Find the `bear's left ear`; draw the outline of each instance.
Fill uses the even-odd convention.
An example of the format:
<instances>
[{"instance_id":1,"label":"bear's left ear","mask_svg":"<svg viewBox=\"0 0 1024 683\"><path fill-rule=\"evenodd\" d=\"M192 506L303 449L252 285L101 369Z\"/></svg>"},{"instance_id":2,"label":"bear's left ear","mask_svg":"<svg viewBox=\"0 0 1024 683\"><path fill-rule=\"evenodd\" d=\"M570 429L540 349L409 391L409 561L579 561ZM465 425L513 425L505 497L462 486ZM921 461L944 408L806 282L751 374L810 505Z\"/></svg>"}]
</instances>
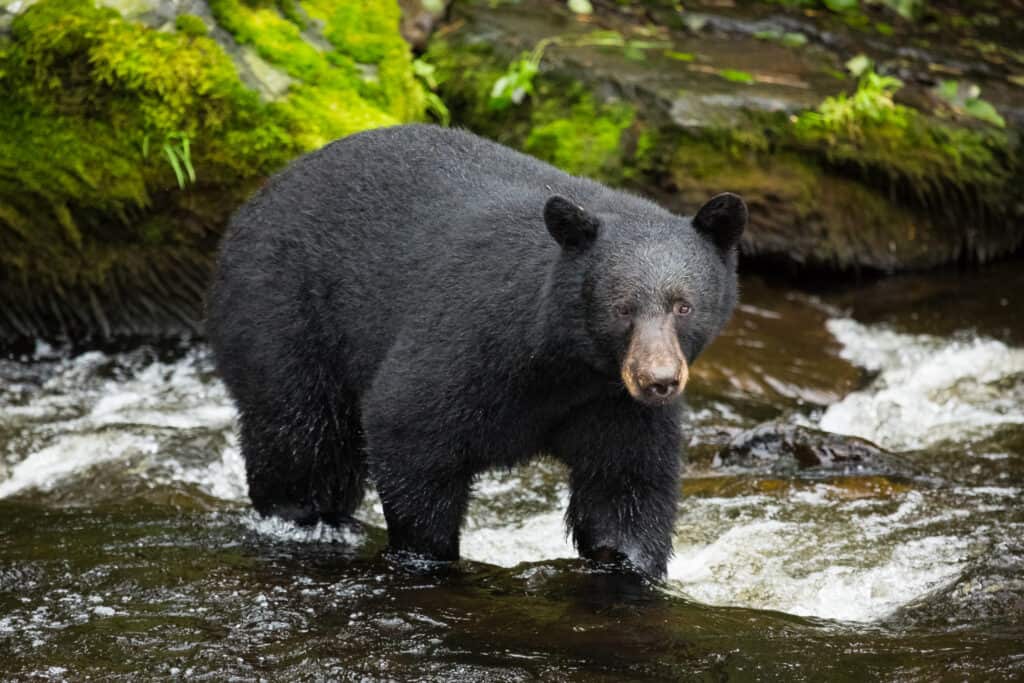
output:
<instances>
[{"instance_id":1,"label":"bear's left ear","mask_svg":"<svg viewBox=\"0 0 1024 683\"><path fill-rule=\"evenodd\" d=\"M586 248L596 238L600 224L599 219L575 203L559 195L554 195L548 199L544 207L543 217L549 232L564 249L571 250L580 250Z\"/></svg>"},{"instance_id":2,"label":"bear's left ear","mask_svg":"<svg viewBox=\"0 0 1024 683\"><path fill-rule=\"evenodd\" d=\"M721 251L727 251L737 244L748 220L748 210L744 201L738 195L726 192L715 196L702 206L693 219L693 224L698 232L710 238Z\"/></svg>"}]
</instances>

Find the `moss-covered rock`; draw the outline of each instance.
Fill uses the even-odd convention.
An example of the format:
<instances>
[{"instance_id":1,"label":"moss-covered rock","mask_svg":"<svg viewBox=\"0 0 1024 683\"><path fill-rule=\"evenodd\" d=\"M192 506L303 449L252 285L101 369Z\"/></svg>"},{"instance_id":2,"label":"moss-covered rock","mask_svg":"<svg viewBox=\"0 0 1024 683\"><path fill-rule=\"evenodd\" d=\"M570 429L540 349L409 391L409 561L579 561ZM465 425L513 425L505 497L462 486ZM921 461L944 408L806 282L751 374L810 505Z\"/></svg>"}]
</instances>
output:
<instances>
[{"instance_id":1,"label":"moss-covered rock","mask_svg":"<svg viewBox=\"0 0 1024 683\"><path fill-rule=\"evenodd\" d=\"M21 335L81 337L122 333L159 333L200 330L202 296L216 242L230 212L268 175L295 156L353 131L424 118L426 92L413 73L411 53L399 34L399 10L394 0L282 2L211 0L205 17L182 13L156 28L85 0L40 0L13 18L7 36L0 36L0 339ZM253 89L254 65L261 65L267 88Z\"/></svg>"},{"instance_id":2,"label":"moss-covered rock","mask_svg":"<svg viewBox=\"0 0 1024 683\"><path fill-rule=\"evenodd\" d=\"M751 226L742 245L748 260L787 270L884 271L924 268L960 261L986 261L1019 249L1024 242L1024 177L1018 132L970 120L952 120L893 100L894 81L869 71L859 80L842 76L844 54L817 48L809 57L797 48L723 32L706 35L644 23L652 16L644 3L600 7L586 22L577 21L560 3L534 0L493 7L483 0L456 3L449 27L432 40L427 57L439 67L443 91L454 121L561 166L651 196L680 213L690 213L713 193L729 190L742 193L751 205ZM520 79L521 65L536 45L547 46L537 75L523 89L533 91L517 105L495 100L494 84L503 76Z\"/></svg>"}]
</instances>

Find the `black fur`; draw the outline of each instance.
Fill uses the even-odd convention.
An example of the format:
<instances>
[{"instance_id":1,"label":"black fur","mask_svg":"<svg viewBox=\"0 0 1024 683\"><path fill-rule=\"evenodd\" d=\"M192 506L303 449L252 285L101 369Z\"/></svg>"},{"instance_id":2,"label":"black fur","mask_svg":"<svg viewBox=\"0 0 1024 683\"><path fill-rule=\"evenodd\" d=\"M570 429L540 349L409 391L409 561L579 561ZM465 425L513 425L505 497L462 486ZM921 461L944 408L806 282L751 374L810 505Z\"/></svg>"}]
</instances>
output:
<instances>
[{"instance_id":1,"label":"black fur","mask_svg":"<svg viewBox=\"0 0 1024 683\"><path fill-rule=\"evenodd\" d=\"M581 554L592 557L623 556L648 574L663 575L669 555L680 479L680 405L650 407L631 399L618 375L636 316L657 316L681 296L692 304L694 312L678 324L680 347L690 363L723 326L735 303L735 221L725 220L730 235L706 234L652 203L558 171L551 166L465 132L415 124L356 134L297 160L236 213L223 243L209 303L208 332L221 373L237 404L251 496L257 511L306 523L343 521L358 507L368 475L382 498L392 547L445 560L458 557L459 531L473 477L487 468L511 466L544 452L570 467L572 497L567 519Z\"/></svg>"}]
</instances>

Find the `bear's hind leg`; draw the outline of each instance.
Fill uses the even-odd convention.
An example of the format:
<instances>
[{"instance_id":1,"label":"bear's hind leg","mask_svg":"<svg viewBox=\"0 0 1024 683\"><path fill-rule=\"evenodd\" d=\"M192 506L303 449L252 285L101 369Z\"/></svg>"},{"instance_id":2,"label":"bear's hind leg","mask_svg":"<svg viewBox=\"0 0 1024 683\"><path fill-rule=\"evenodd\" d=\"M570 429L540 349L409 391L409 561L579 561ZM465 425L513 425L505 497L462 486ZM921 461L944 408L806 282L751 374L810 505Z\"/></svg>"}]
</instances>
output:
<instances>
[{"instance_id":1,"label":"bear's hind leg","mask_svg":"<svg viewBox=\"0 0 1024 683\"><path fill-rule=\"evenodd\" d=\"M443 561L453 561L459 558L460 531L468 502L472 478L472 474L443 457L433 457L428 453L420 452L415 440L407 445L395 443L386 445L377 440L373 448L372 475L381 501L387 524L389 545L391 549Z\"/></svg>"},{"instance_id":2,"label":"bear's hind leg","mask_svg":"<svg viewBox=\"0 0 1024 683\"><path fill-rule=\"evenodd\" d=\"M245 460L250 497L256 510L263 516L275 516L304 526L322 522L336 526L350 521L364 494L366 469L363 453L363 434L356 411L347 403L329 401L322 397L312 397L308 401L283 403L260 410L250 405L240 410L241 444Z\"/></svg>"}]
</instances>

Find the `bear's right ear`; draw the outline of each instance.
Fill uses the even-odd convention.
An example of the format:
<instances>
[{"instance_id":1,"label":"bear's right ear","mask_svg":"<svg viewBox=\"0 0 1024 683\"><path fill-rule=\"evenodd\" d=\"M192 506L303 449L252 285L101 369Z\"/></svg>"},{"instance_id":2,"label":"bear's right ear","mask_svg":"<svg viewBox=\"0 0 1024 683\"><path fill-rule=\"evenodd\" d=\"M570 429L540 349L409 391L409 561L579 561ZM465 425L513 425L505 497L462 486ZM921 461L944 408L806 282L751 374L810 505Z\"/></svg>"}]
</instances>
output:
<instances>
[{"instance_id":1,"label":"bear's right ear","mask_svg":"<svg viewBox=\"0 0 1024 683\"><path fill-rule=\"evenodd\" d=\"M547 200L544 209L544 220L549 232L564 249L571 250L580 250L586 248L596 238L600 224L599 219L575 203L559 195L554 195Z\"/></svg>"}]
</instances>

